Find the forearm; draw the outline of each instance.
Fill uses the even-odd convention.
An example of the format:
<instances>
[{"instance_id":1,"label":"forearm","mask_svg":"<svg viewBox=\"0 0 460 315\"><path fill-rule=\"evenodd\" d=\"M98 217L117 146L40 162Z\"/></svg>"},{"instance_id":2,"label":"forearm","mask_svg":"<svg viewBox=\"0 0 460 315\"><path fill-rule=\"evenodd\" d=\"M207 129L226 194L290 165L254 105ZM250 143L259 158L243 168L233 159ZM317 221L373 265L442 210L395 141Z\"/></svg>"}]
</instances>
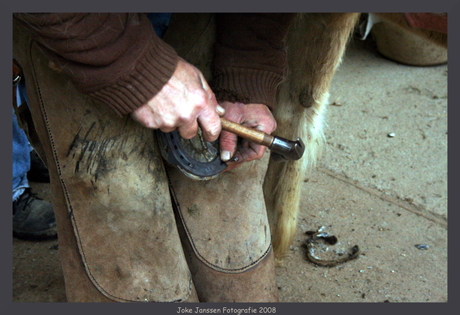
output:
<instances>
[{"instance_id":1,"label":"forearm","mask_svg":"<svg viewBox=\"0 0 460 315\"><path fill-rule=\"evenodd\" d=\"M277 87L283 78L286 70L286 55L284 47L284 39L286 35L294 14L217 14L217 36L213 69L214 76L211 85L219 101L241 102L246 104L251 103L263 103L273 109L276 102L276 93Z\"/></svg>"},{"instance_id":2,"label":"forearm","mask_svg":"<svg viewBox=\"0 0 460 315\"><path fill-rule=\"evenodd\" d=\"M15 18L21 21L32 34L60 71L67 74L79 90L99 100L120 114L126 114L141 106L158 93L172 75L177 65L178 57L174 50L157 37L149 20L142 14L83 14L73 13L69 14L55 13L48 14L15 14Z\"/></svg>"}]
</instances>

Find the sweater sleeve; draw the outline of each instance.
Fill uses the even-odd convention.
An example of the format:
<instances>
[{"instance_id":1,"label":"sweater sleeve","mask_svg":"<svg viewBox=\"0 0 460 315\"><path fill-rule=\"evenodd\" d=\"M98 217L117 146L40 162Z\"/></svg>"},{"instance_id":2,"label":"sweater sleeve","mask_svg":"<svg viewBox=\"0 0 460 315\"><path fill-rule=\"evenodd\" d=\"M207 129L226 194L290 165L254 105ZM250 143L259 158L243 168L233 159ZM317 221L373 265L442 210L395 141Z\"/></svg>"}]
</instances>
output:
<instances>
[{"instance_id":1,"label":"sweater sleeve","mask_svg":"<svg viewBox=\"0 0 460 315\"><path fill-rule=\"evenodd\" d=\"M14 18L18 19L34 36L36 40L62 73L67 74L78 90L100 101L114 110L118 114L127 114L145 103L161 90L172 75L178 62L178 56L172 48L157 37L150 22L144 14L82 13L49 13L45 14L15 14Z\"/></svg>"},{"instance_id":2,"label":"sweater sleeve","mask_svg":"<svg viewBox=\"0 0 460 315\"><path fill-rule=\"evenodd\" d=\"M217 14L217 34L211 86L219 101L226 101L248 103L262 103L273 109L275 105L277 87L285 75L286 65L286 53L284 47L284 39L295 14Z\"/></svg>"}]
</instances>

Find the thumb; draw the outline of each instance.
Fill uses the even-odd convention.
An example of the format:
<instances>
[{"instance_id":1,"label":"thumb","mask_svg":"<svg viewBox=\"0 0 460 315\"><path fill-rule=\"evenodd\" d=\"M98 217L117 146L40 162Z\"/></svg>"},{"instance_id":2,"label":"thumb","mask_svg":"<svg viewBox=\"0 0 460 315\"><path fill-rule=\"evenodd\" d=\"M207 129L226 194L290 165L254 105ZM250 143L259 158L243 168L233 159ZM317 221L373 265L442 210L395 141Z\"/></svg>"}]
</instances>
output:
<instances>
[{"instance_id":1,"label":"thumb","mask_svg":"<svg viewBox=\"0 0 460 315\"><path fill-rule=\"evenodd\" d=\"M220 144L221 160L225 162L226 162L232 158L236 150L237 146L237 135L234 134L230 132L223 130L222 131L220 135Z\"/></svg>"}]
</instances>

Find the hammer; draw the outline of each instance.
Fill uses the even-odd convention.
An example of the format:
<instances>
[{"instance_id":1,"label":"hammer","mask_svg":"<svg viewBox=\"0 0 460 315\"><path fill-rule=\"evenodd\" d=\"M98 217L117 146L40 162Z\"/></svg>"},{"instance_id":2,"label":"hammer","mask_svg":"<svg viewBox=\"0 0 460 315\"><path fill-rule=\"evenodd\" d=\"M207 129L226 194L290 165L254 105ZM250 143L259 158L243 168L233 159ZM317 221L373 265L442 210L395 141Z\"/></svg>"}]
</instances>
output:
<instances>
[{"instance_id":1,"label":"hammer","mask_svg":"<svg viewBox=\"0 0 460 315\"><path fill-rule=\"evenodd\" d=\"M305 147L303 141L299 138L295 141L288 140L280 137L270 135L264 132L249 128L233 122L221 117L221 121L222 129L233 133L247 140L270 148L272 155L275 161L282 161L297 160L301 158L304 152Z\"/></svg>"}]
</instances>

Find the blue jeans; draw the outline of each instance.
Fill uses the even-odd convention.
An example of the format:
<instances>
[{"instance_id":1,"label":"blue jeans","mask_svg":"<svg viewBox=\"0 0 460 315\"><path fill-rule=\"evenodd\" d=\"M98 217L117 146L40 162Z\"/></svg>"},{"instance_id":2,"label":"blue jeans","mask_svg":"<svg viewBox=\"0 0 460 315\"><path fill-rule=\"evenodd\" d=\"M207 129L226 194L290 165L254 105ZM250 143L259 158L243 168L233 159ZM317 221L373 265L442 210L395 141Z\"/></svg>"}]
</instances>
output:
<instances>
[{"instance_id":1,"label":"blue jeans","mask_svg":"<svg viewBox=\"0 0 460 315\"><path fill-rule=\"evenodd\" d=\"M172 13L149 13L147 15L153 26L158 37L162 38L168 27L172 16Z\"/></svg>"},{"instance_id":2,"label":"blue jeans","mask_svg":"<svg viewBox=\"0 0 460 315\"><path fill-rule=\"evenodd\" d=\"M16 200L24 191L29 186L27 178L27 173L30 169L31 162L30 157L31 146L25 133L20 127L13 108L12 111L13 136L12 143L13 161L12 170L12 201ZM23 83L17 90L18 104L22 104L21 100L25 98ZM28 106L24 104L23 106Z\"/></svg>"}]
</instances>

